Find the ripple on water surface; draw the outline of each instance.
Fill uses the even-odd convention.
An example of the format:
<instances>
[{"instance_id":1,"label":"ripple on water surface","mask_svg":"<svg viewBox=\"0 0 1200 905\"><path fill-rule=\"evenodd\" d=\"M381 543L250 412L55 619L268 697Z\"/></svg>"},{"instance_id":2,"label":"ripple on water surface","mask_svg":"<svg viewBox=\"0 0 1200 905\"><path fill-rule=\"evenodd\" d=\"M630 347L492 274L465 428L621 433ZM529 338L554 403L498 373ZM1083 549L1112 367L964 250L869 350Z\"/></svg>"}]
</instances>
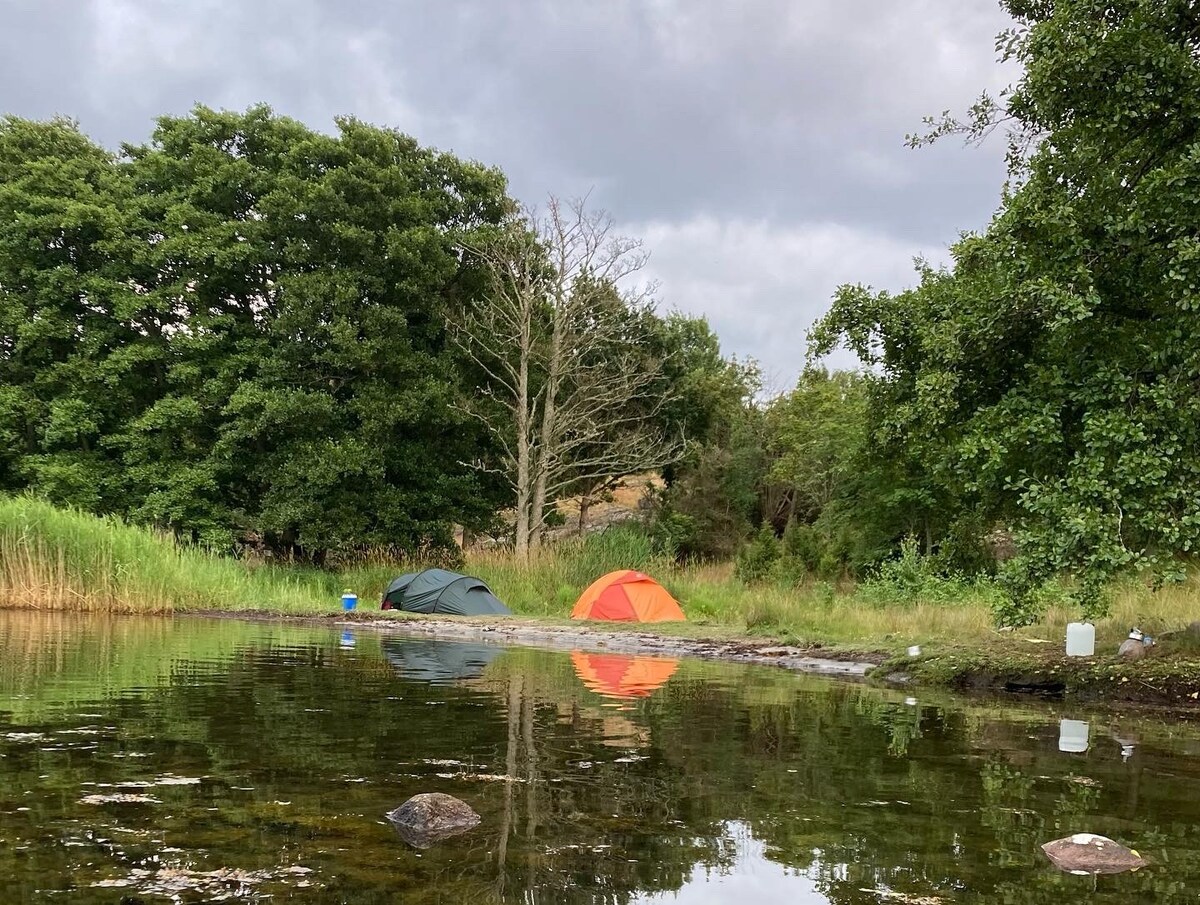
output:
<instances>
[{"instance_id":1,"label":"ripple on water surface","mask_svg":"<svg viewBox=\"0 0 1200 905\"><path fill-rule=\"evenodd\" d=\"M1193 902L1200 885L1200 730L1177 720L1029 706L1011 701L914 700L871 688L764 669L587 652L569 654L385 637L365 631L219 620L102 618L0 612L0 901L139 901L456 902L898 903ZM467 801L484 818L478 828L420 852L405 845L383 815L414 793L446 791ZM1059 873L1043 858L1040 843L1079 831L1102 833L1138 850L1152 865L1139 872L1091 880Z\"/></svg>"}]
</instances>

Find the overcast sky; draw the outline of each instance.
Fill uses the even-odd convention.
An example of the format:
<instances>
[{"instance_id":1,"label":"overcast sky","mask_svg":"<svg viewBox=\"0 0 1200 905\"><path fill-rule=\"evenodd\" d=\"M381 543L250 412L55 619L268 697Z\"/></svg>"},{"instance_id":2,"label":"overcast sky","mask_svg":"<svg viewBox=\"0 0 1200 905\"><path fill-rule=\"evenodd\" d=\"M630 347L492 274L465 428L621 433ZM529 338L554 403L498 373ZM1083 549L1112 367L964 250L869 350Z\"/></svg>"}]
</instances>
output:
<instances>
[{"instance_id":1,"label":"overcast sky","mask_svg":"<svg viewBox=\"0 0 1200 905\"><path fill-rule=\"evenodd\" d=\"M931 149L911 152L902 142L926 114L964 110L983 88L998 89L1013 77L995 63L994 36L1008 24L996 0L189 0L0 0L0 111L36 118L68 114L105 145L146 139L157 114L186 112L196 103L239 109L260 101L323 130L341 113L405 130L422 142L503 168L521 201L587 193L616 217L622 232L646 238L663 306L707 315L728 352L759 359L778 386L792 382L804 359L804 333L842 282L862 282L896 290L911 283L913 256L945 261L945 249L962 231L982 228L997 205L1003 170L1001 142L972 150L951 139Z\"/></svg>"}]
</instances>

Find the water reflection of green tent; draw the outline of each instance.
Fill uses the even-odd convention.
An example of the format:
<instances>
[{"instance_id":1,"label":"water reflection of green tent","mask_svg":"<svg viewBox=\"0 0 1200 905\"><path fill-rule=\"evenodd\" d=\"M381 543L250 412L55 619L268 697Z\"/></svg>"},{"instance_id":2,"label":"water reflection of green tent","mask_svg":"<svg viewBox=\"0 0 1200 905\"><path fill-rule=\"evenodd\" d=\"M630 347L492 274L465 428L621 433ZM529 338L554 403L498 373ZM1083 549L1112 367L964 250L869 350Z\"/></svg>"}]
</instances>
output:
<instances>
[{"instance_id":1,"label":"water reflection of green tent","mask_svg":"<svg viewBox=\"0 0 1200 905\"><path fill-rule=\"evenodd\" d=\"M498 646L435 640L387 638L381 642L384 656L403 678L436 683L442 683L481 677L488 664L501 655L505 650Z\"/></svg>"},{"instance_id":2,"label":"water reflection of green tent","mask_svg":"<svg viewBox=\"0 0 1200 905\"><path fill-rule=\"evenodd\" d=\"M382 609L393 609L426 614L465 615L511 615L511 611L496 597L481 579L442 569L427 569L420 572L405 574L393 580L383 595Z\"/></svg>"}]
</instances>

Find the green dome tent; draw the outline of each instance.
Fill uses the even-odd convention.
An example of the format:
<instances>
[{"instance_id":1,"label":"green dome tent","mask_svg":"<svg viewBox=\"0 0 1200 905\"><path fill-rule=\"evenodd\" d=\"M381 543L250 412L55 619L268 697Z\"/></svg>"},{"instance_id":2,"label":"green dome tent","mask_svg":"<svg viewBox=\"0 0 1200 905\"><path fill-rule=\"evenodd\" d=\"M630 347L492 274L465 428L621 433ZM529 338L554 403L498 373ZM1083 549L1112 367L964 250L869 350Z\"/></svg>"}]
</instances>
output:
<instances>
[{"instance_id":1,"label":"green dome tent","mask_svg":"<svg viewBox=\"0 0 1200 905\"><path fill-rule=\"evenodd\" d=\"M511 611L500 601L480 579L441 569L428 569L421 572L402 575L391 582L383 596L382 609L394 609L427 614L468 615L511 615Z\"/></svg>"}]
</instances>

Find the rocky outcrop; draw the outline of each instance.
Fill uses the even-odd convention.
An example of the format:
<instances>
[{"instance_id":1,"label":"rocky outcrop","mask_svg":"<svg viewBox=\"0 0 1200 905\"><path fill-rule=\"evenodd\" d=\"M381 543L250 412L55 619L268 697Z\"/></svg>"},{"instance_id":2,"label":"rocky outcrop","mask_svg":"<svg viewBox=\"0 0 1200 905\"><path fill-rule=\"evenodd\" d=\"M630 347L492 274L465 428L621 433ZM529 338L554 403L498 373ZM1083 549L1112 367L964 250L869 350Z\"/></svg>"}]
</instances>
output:
<instances>
[{"instance_id":1,"label":"rocky outcrop","mask_svg":"<svg viewBox=\"0 0 1200 905\"><path fill-rule=\"evenodd\" d=\"M477 826L482 819L469 805L453 796L442 793L422 793L414 796L386 815L405 842L418 848L426 848L440 840L461 834Z\"/></svg>"}]
</instances>

